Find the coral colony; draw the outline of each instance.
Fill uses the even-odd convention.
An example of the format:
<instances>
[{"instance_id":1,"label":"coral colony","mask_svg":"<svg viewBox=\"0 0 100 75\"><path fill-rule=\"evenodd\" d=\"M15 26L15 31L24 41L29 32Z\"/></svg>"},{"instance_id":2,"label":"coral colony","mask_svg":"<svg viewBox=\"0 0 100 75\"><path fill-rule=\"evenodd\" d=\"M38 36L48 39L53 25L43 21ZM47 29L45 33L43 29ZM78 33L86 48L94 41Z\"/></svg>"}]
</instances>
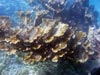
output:
<instances>
[{"instance_id":1,"label":"coral colony","mask_svg":"<svg viewBox=\"0 0 100 75\"><path fill-rule=\"evenodd\" d=\"M37 9L37 13L35 15L35 19L32 19L32 11L28 11L26 12L22 11L18 12L19 16L20 16L21 20L20 24L15 27L11 24L11 22L8 17L1 16L0 19L0 49L2 50L6 50L10 53L8 54L18 54L21 58L27 62L37 62L41 61L52 60L53 62L57 62L58 60L62 58L72 60L81 62L85 62L88 60L89 56L94 54L95 50L94 51L90 48L93 48L90 46L91 42L90 43L88 39L87 41L87 33L89 25L95 25L95 19L96 21L95 15L93 12L92 8L87 5L85 5L85 2L87 2L87 0L76 0L76 2L68 9L61 8L58 5L62 5L59 2L60 0L57 2L58 9L56 10L52 5L56 3L56 0L54 1L48 1L48 2L44 1L42 2L46 3L45 5L47 9L45 10L40 10L39 12L39 8L35 8L33 11L36 9ZM92 46L97 48L96 52L100 50L99 45L100 43L97 41L100 41L99 35L94 35L94 40L96 44ZM54 14L53 16L54 18L47 17L52 11ZM86 31L82 31L85 29L87 29ZM64 3L65 2L61 3L64 4ZM99 36L97 37L95 37L95 36ZM38 24L40 25L35 25ZM49 6L48 4L49 3ZM64 11L65 10L67 11ZM63 13L65 14L62 14ZM60 14L62 15L59 15ZM63 17L64 16L66 17Z\"/></svg>"},{"instance_id":2,"label":"coral colony","mask_svg":"<svg viewBox=\"0 0 100 75\"><path fill-rule=\"evenodd\" d=\"M11 27L10 26L8 31L7 29L9 28L5 28L3 29L3 26L1 29L2 34L1 41L1 48L4 49L8 50L10 54L14 53L18 53L18 55L22 55L21 52L24 53L26 53L21 57L26 61L33 62L40 61L44 61L50 59L54 62L57 62L60 58L64 57L65 58L72 59L76 59L78 61L85 62L87 60L91 50L88 49L88 42L84 39L86 38L86 34L84 32L74 29L67 24L62 23L60 22L56 22L56 20L48 19L42 19L42 23L38 26L27 26L29 25L23 26L25 28L22 28L19 26L15 28ZM80 49L82 49L82 52L80 52ZM4 29L6 30L4 31L3 31ZM79 54L80 56L77 55ZM73 56L76 55L78 56ZM78 48L79 46L79 50Z\"/></svg>"},{"instance_id":3,"label":"coral colony","mask_svg":"<svg viewBox=\"0 0 100 75\"><path fill-rule=\"evenodd\" d=\"M33 9L30 11L19 11L17 12L19 16L21 21L19 22L17 26L12 25L12 22L11 22L9 17L7 16L0 16L0 50L4 50L8 52L9 55L15 54L22 58L25 62L26 63L42 62L45 61L50 60L53 62L57 62L62 59L77 62L84 63L91 58L97 54L98 54L97 57L100 57L100 31L98 28L96 31L96 27L98 27L97 21L98 13L95 11L94 10L92 6L89 6L89 1L87 0L74 0L74 1L71 5L69 1L70 0L37 0L38 3L40 3L40 5L36 7L31 4L33 4L37 1L33 0L29 0L30 7L31 6L33 6ZM94 30L90 31L93 27L95 28ZM88 37L88 35L91 35L91 37Z\"/></svg>"}]
</instances>

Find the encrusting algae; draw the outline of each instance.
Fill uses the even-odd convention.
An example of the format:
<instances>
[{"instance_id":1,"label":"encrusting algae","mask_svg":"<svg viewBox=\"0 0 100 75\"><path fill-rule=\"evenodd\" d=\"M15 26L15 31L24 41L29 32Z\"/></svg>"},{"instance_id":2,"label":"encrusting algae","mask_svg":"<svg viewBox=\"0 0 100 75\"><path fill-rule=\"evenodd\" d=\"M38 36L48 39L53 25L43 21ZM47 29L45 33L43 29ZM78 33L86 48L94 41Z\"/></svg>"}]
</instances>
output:
<instances>
[{"instance_id":1,"label":"encrusting algae","mask_svg":"<svg viewBox=\"0 0 100 75\"><path fill-rule=\"evenodd\" d=\"M72 60L74 61L83 63L87 61L90 55L93 55L88 52L92 51L88 48L90 47L89 42L87 39L87 36L85 32L76 29L70 26L66 23L63 23L57 20L45 18L42 18L42 23L39 24L41 25L33 25L32 22L33 22L32 19L25 17L27 16L21 16L21 20L23 18L25 22L24 22L17 26L13 27L8 17L0 17L0 49L3 50L7 50L9 54L16 54L20 57L27 63L32 63L42 61L51 60L53 62L57 62L61 59L63 58L65 59Z\"/></svg>"}]
</instances>

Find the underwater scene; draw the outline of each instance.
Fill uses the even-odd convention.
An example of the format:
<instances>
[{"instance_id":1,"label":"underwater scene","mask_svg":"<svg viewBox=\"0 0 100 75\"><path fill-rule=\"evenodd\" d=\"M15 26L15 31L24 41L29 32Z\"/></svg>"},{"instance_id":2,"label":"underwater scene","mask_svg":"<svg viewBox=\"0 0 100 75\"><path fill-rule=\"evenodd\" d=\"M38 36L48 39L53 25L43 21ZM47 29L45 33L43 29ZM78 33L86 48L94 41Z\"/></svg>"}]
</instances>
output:
<instances>
[{"instance_id":1,"label":"underwater scene","mask_svg":"<svg viewBox=\"0 0 100 75\"><path fill-rule=\"evenodd\" d=\"M0 0L0 75L100 75L100 0Z\"/></svg>"}]
</instances>

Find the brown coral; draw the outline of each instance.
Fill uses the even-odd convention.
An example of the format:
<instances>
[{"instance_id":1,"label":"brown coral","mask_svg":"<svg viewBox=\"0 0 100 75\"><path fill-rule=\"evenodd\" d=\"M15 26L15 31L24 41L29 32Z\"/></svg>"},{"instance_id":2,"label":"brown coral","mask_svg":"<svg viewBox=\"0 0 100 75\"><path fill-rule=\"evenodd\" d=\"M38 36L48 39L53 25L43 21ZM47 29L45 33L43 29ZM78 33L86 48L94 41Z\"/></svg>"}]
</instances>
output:
<instances>
[{"instance_id":1,"label":"brown coral","mask_svg":"<svg viewBox=\"0 0 100 75\"><path fill-rule=\"evenodd\" d=\"M5 34L9 36L6 37L6 35L0 44L0 49L4 48L7 49L10 54L14 54L15 53L20 57L27 62L36 62L41 61L52 60L54 62L60 61L58 60L62 58L67 59L74 60L79 62L83 62L87 61L89 55L89 44L86 40L86 34L83 32L76 29L74 29L67 24L62 23L57 21L57 20L43 18L42 21L42 23L40 25L36 26L27 25L27 24L22 27L20 25L16 27L8 27L9 30L5 30L7 31L3 32L4 36Z\"/></svg>"}]
</instances>

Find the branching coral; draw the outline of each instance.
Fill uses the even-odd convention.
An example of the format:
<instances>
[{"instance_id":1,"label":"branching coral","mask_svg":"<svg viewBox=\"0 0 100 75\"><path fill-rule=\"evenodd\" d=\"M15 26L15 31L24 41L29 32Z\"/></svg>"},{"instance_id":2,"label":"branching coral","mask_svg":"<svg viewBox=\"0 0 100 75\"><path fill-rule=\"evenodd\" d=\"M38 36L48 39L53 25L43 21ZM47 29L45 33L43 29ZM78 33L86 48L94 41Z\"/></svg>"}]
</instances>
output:
<instances>
[{"instance_id":1,"label":"branching coral","mask_svg":"<svg viewBox=\"0 0 100 75\"><path fill-rule=\"evenodd\" d=\"M23 26L19 25L15 27L10 27L9 30L3 31L5 30L2 30L2 34L5 36L0 38L4 38L2 39L0 44L2 45L0 47L1 49L6 48L10 54L14 54L15 53L20 57L27 62L36 62L41 61L52 60L53 62L57 62L58 60L62 58L76 61L80 62L84 62L88 60L89 55L91 55L89 48L89 44L86 39L86 35L85 32L79 31L78 30L71 27L67 24L65 24L56 20L51 19L43 18L41 24L36 26L32 25L29 23L29 26L27 23ZM23 21L30 22L32 22L28 19L27 19ZM27 21L28 20L30 21Z\"/></svg>"}]
</instances>

